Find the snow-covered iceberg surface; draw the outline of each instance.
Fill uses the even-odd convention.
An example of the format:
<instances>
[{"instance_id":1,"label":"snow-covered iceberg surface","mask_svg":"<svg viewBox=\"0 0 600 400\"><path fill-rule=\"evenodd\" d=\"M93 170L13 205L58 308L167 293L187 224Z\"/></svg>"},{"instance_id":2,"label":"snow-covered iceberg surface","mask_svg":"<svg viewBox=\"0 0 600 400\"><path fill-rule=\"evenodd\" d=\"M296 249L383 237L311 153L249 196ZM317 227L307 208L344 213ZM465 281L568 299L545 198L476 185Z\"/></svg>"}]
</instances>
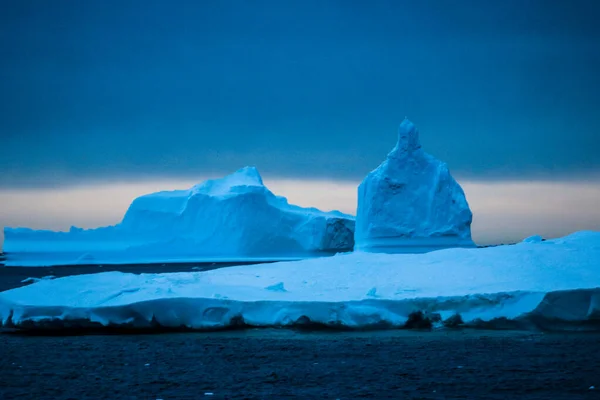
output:
<instances>
[{"instance_id":1,"label":"snow-covered iceberg surface","mask_svg":"<svg viewBox=\"0 0 600 400\"><path fill-rule=\"evenodd\" d=\"M36 266L43 265L164 262L211 260L229 261L287 259L300 258L353 250L354 217L336 211L323 212L314 208L304 208L289 204L285 198L277 196L266 188L256 168L247 167L221 179L210 180L186 190L153 193L135 199L118 225L86 230L73 227L69 232L37 231L25 228L5 228L4 250L7 256L6 265Z\"/></svg>"},{"instance_id":2,"label":"snow-covered iceberg surface","mask_svg":"<svg viewBox=\"0 0 600 400\"><path fill-rule=\"evenodd\" d=\"M358 188L358 206L356 219L355 250L377 252L404 253L424 252L449 247L474 247L470 228L472 220L472 215L463 190L450 174L447 165L427 153L421 148L418 131L409 120L405 119L400 125L398 133L398 142L382 164L366 176Z\"/></svg>"},{"instance_id":3,"label":"snow-covered iceberg surface","mask_svg":"<svg viewBox=\"0 0 600 400\"><path fill-rule=\"evenodd\" d=\"M580 232L560 239L478 249L448 249L422 254L386 254L356 253L285 263L226 268L204 272L137 275L111 272L40 281L28 286L0 293L0 320L3 326L24 329L78 327L101 327L218 329L242 324L253 326L288 326L318 324L334 327L360 328L403 327L415 312L438 317L442 324L479 324L504 322L504 326L527 326L547 328L579 328L600 322L600 232Z\"/></svg>"}]
</instances>

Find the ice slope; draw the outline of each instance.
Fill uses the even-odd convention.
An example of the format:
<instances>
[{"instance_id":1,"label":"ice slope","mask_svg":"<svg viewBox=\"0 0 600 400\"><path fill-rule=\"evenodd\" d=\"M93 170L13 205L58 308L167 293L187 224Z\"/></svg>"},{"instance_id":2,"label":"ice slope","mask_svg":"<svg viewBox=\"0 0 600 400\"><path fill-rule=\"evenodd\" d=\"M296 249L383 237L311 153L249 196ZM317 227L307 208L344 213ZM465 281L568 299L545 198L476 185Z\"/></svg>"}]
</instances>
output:
<instances>
[{"instance_id":1,"label":"ice slope","mask_svg":"<svg viewBox=\"0 0 600 400\"><path fill-rule=\"evenodd\" d=\"M78 327L107 327L216 329L242 324L253 326L292 326L312 323L335 327L364 328L403 326L412 312L421 311L428 315L438 314L446 322L459 313L466 324L478 324L506 319L543 328L578 327L600 321L600 232L580 232L560 239L519 243L515 245L473 249L455 248L420 254L391 254L353 253L331 257L275 264L226 268L203 272L136 275L112 272L40 281L29 286L0 293L0 320L4 326L24 329Z\"/></svg>"},{"instance_id":2,"label":"ice slope","mask_svg":"<svg viewBox=\"0 0 600 400\"><path fill-rule=\"evenodd\" d=\"M354 218L336 211L323 212L314 208L304 208L289 204L285 198L277 196L266 188L256 168L247 167L221 179L210 180L186 190L153 193L135 199L118 225L86 230L73 227L69 232L35 231L27 228L5 228L4 250L7 255L6 265L36 265L161 262L172 261L231 260L296 258L352 250L353 242Z\"/></svg>"},{"instance_id":3,"label":"ice slope","mask_svg":"<svg viewBox=\"0 0 600 400\"><path fill-rule=\"evenodd\" d=\"M407 253L421 252L450 247L473 247L470 228L472 220L472 215L463 190L450 174L447 165L427 153L421 148L418 131L409 120L405 119L400 125L398 132L398 142L382 164L366 176L358 188L358 206L356 219L355 248L359 250L376 252Z\"/></svg>"}]
</instances>

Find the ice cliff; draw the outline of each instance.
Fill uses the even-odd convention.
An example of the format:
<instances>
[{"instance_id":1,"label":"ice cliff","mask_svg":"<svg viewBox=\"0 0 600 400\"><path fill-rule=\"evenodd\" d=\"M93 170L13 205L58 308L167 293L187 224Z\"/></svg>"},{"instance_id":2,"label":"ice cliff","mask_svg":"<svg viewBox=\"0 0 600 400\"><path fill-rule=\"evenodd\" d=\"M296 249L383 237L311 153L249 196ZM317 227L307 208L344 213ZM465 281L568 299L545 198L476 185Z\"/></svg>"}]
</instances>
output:
<instances>
[{"instance_id":1,"label":"ice cliff","mask_svg":"<svg viewBox=\"0 0 600 400\"><path fill-rule=\"evenodd\" d=\"M155 193L135 198L120 224L88 230L73 227L69 232L37 231L25 228L5 228L4 250L7 255L6 265L42 265L153 262L212 260L275 259L303 257L352 250L353 244L354 218L336 211L324 212L314 208L304 208L289 204L285 198L274 195L264 184L257 170L251 167L247 167L221 179L209 180L190 189Z\"/></svg>"},{"instance_id":2,"label":"ice cliff","mask_svg":"<svg viewBox=\"0 0 600 400\"><path fill-rule=\"evenodd\" d=\"M474 247L470 230L472 215L463 190L450 174L447 165L427 153L421 148L418 131L410 120L406 119L400 125L398 132L398 142L382 164L366 176L358 188L358 204L355 235L355 249L363 251L400 253L405 252L422 252L450 247Z\"/></svg>"}]
</instances>

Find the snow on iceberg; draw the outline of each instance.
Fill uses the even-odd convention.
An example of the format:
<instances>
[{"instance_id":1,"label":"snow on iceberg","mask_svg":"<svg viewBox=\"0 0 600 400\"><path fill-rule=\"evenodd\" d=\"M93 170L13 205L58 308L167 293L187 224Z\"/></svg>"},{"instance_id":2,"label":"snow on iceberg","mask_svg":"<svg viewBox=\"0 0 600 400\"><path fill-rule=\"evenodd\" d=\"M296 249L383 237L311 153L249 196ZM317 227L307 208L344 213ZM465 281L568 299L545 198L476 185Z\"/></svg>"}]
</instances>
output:
<instances>
[{"instance_id":1,"label":"snow on iceberg","mask_svg":"<svg viewBox=\"0 0 600 400\"><path fill-rule=\"evenodd\" d=\"M472 215L463 190L450 174L447 165L425 152L421 147L417 128L406 118L400 125L398 133L398 142L385 161L364 179L358 189L358 206L356 219L355 250L375 252L406 253L424 252L441 248L456 247L473 247L470 228L472 220Z\"/></svg>"},{"instance_id":2,"label":"snow on iceberg","mask_svg":"<svg viewBox=\"0 0 600 400\"><path fill-rule=\"evenodd\" d=\"M402 327L415 312L438 316L441 321L461 321L468 325L511 321L524 326L578 329L600 323L600 232L580 232L560 239L486 248L455 248L420 254L388 254L356 253L300 261L227 268L202 272L157 274L129 274L114 272L75 276L41 281L28 286L0 293L0 321L3 326L21 329L58 329L68 327L105 328L164 328L217 329L240 325L259 326L288 326L319 324L332 327L361 328Z\"/></svg>"},{"instance_id":3,"label":"snow on iceberg","mask_svg":"<svg viewBox=\"0 0 600 400\"><path fill-rule=\"evenodd\" d=\"M142 196L134 200L120 224L88 230L73 227L69 232L37 231L25 228L5 228L4 250L7 256L6 265L37 265L84 264L215 260L232 261L259 259L291 259L353 250L354 217L336 211L324 212L314 208L304 208L289 204L285 198L274 195L264 184L257 170L252 167L247 167L221 179L210 180L186 190L160 192Z\"/></svg>"}]
</instances>

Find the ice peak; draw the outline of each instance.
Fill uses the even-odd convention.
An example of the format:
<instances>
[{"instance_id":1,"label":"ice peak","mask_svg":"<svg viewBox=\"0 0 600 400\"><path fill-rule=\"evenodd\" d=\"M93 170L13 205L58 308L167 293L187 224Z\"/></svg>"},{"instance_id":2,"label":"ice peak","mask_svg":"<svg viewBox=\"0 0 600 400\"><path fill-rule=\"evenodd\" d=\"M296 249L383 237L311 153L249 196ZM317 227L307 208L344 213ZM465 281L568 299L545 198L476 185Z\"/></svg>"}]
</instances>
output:
<instances>
[{"instance_id":1,"label":"ice peak","mask_svg":"<svg viewBox=\"0 0 600 400\"><path fill-rule=\"evenodd\" d=\"M473 247L470 230L472 215L462 188L452 177L446 165L424 151L419 143L418 130L408 119L404 119L398 128L398 142L384 161L363 180L358 189L358 201L355 236L355 248L361 251L384 252L421 252L450 247Z\"/></svg>"},{"instance_id":2,"label":"ice peak","mask_svg":"<svg viewBox=\"0 0 600 400\"><path fill-rule=\"evenodd\" d=\"M228 180L235 181L239 184L252 185L257 185L262 186L263 184L262 178L256 167L252 166L247 166L238 170L232 174L224 178Z\"/></svg>"},{"instance_id":3,"label":"ice peak","mask_svg":"<svg viewBox=\"0 0 600 400\"><path fill-rule=\"evenodd\" d=\"M409 120L406 117L399 126L398 131L398 142L394 150L402 152L411 152L420 148L419 135L418 131L413 123Z\"/></svg>"},{"instance_id":4,"label":"ice peak","mask_svg":"<svg viewBox=\"0 0 600 400\"><path fill-rule=\"evenodd\" d=\"M232 188L239 188L244 187L248 188L253 187L264 187L262 179L256 167L247 166L238 170L231 174L219 179L214 179L208 180L192 188L192 192L214 195L224 195L232 192Z\"/></svg>"}]
</instances>

